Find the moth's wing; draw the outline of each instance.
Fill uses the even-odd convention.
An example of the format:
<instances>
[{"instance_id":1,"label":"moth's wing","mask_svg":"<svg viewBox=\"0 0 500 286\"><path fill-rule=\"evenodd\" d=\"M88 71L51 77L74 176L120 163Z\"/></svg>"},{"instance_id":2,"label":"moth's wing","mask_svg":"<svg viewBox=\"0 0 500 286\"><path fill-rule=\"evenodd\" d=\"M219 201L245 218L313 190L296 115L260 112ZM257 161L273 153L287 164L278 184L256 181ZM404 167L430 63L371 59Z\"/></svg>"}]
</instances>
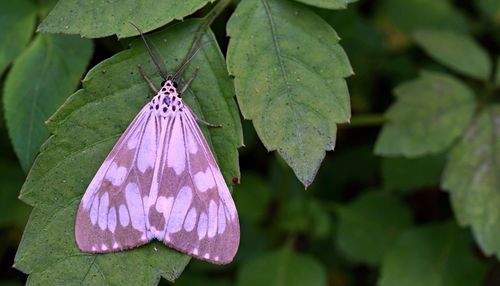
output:
<instances>
[{"instance_id":1,"label":"moth's wing","mask_svg":"<svg viewBox=\"0 0 500 286\"><path fill-rule=\"evenodd\" d=\"M231 262L235 255L239 245L240 233L238 216L230 193L212 153L191 111L187 108L182 112L178 113L173 119L169 127L162 153L158 178L153 180L152 189L148 213L152 236L163 241L166 245L200 259L219 264L225 264Z\"/></svg>"},{"instance_id":2,"label":"moth's wing","mask_svg":"<svg viewBox=\"0 0 500 286\"><path fill-rule=\"evenodd\" d=\"M111 252L134 247L144 244L148 241L145 214L143 204L143 197L149 193L156 159L158 141L159 119L147 104L139 113L125 131L115 145L97 172L87 189L81 201L76 218L75 231L76 241L81 251L94 253Z\"/></svg>"}]
</instances>

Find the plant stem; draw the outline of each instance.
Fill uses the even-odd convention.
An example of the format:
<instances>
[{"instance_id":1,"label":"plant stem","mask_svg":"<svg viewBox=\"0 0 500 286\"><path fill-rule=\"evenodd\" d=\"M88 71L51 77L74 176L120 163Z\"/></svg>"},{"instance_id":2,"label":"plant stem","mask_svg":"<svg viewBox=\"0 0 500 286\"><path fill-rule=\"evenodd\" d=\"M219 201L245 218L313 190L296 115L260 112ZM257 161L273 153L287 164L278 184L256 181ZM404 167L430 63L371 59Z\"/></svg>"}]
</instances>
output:
<instances>
[{"instance_id":1,"label":"plant stem","mask_svg":"<svg viewBox=\"0 0 500 286\"><path fill-rule=\"evenodd\" d=\"M204 36L206 31L217 17L223 12L226 7L230 4L232 0L221 0L202 18L203 24L199 26L196 32L193 43L184 61L174 76L174 81L178 75L183 76L184 71L187 67L190 62L201 48L200 42Z\"/></svg>"},{"instance_id":2,"label":"plant stem","mask_svg":"<svg viewBox=\"0 0 500 286\"><path fill-rule=\"evenodd\" d=\"M344 126L349 127L358 127L375 126L382 125L385 121L384 115L382 114L359 114L361 115L356 115L351 118L351 120L350 124Z\"/></svg>"},{"instance_id":3,"label":"plant stem","mask_svg":"<svg viewBox=\"0 0 500 286\"><path fill-rule=\"evenodd\" d=\"M213 22L225 9L231 2L233 0L220 0L203 18L203 23L199 28L196 33L195 40L191 48L189 55L191 55L196 52L197 47L199 43L203 37L204 34L206 29L208 29Z\"/></svg>"},{"instance_id":4,"label":"plant stem","mask_svg":"<svg viewBox=\"0 0 500 286\"><path fill-rule=\"evenodd\" d=\"M231 2L233 0L220 0L204 17L205 22L202 29L205 29L209 27L212 23L225 9Z\"/></svg>"}]
</instances>

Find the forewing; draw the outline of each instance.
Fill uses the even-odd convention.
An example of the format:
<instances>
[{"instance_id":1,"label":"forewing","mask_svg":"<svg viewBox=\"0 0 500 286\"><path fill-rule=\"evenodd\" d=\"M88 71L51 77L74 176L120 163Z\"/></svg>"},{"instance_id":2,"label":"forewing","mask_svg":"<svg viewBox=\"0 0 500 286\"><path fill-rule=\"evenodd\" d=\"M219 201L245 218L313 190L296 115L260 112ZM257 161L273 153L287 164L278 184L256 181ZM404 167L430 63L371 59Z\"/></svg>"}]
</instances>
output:
<instances>
[{"instance_id":1,"label":"forewing","mask_svg":"<svg viewBox=\"0 0 500 286\"><path fill-rule=\"evenodd\" d=\"M75 231L76 240L79 248L85 252L111 252L134 247L144 244L148 241L147 233L146 220L143 203L143 197L149 193L157 153L159 124L159 120L146 104L119 139L97 172L87 189L81 201L76 218Z\"/></svg>"},{"instance_id":2,"label":"forewing","mask_svg":"<svg viewBox=\"0 0 500 286\"><path fill-rule=\"evenodd\" d=\"M153 178L152 189L147 211L151 230L151 236L163 241L166 245L203 260L218 264L225 264L231 262L235 255L239 245L240 234L238 217L234 203L220 170L208 145L190 109L186 108L183 112L177 113L168 126L164 141L163 149L158 169L158 175Z\"/></svg>"}]
</instances>

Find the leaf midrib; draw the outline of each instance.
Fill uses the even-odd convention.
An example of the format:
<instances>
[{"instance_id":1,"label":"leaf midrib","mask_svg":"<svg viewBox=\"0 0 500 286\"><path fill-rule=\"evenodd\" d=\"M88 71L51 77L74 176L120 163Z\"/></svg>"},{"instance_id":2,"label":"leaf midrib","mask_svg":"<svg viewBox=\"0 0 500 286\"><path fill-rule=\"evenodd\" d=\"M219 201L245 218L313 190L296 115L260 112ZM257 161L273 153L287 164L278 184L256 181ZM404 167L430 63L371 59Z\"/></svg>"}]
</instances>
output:
<instances>
[{"instance_id":1,"label":"leaf midrib","mask_svg":"<svg viewBox=\"0 0 500 286\"><path fill-rule=\"evenodd\" d=\"M268 0L261 0L268 19L269 24L271 28L271 32L273 43L274 48L277 56L277 58L287 91L286 94L289 102L292 101L290 96L291 90L290 83L284 66L283 57L277 36L276 27L274 20L272 16L271 10L267 1ZM293 119L296 132L297 141L299 146L303 146L300 144L303 142L302 137L301 129L296 127L300 126L298 124L297 116L296 118L297 111L293 104L290 105L290 107L293 111L291 116Z\"/></svg>"}]
</instances>

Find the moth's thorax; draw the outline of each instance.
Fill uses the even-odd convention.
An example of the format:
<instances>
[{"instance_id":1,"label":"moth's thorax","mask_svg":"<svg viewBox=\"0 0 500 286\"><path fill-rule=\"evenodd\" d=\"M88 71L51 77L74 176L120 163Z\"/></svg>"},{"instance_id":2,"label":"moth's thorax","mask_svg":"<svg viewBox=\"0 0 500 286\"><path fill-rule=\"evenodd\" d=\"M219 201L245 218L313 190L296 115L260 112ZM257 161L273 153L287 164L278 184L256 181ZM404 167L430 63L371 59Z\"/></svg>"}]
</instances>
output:
<instances>
[{"instance_id":1,"label":"moth's thorax","mask_svg":"<svg viewBox=\"0 0 500 286\"><path fill-rule=\"evenodd\" d=\"M154 110L157 116L161 116L165 117L173 115L177 112L184 110L184 105L180 96L178 93L176 88L171 80L167 80L153 99L149 102L150 109Z\"/></svg>"}]
</instances>

